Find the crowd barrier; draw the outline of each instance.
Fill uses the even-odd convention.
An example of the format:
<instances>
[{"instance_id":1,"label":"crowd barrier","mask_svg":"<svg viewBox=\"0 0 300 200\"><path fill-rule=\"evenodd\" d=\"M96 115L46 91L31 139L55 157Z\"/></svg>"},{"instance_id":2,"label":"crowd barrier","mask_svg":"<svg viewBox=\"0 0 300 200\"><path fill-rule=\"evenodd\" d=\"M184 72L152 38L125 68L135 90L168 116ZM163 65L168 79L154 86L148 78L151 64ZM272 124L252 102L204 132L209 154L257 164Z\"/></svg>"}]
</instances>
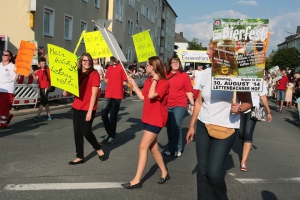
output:
<instances>
[{"instance_id":1,"label":"crowd barrier","mask_svg":"<svg viewBox=\"0 0 300 200\"><path fill-rule=\"evenodd\" d=\"M32 75L25 77L22 75L20 75L19 80L15 85L15 97L13 102L13 106L28 105L34 105L35 108L37 106L36 105L39 101L39 87L36 81L37 80L34 80ZM54 92L49 93L48 97L49 101L54 100L56 100L66 98L74 98L72 97L64 97L63 94L63 90L56 88ZM144 82L146 78L146 77L139 75L137 75L133 77L135 81L140 88L143 87ZM106 86L105 82L101 82L101 94L105 93Z\"/></svg>"}]
</instances>

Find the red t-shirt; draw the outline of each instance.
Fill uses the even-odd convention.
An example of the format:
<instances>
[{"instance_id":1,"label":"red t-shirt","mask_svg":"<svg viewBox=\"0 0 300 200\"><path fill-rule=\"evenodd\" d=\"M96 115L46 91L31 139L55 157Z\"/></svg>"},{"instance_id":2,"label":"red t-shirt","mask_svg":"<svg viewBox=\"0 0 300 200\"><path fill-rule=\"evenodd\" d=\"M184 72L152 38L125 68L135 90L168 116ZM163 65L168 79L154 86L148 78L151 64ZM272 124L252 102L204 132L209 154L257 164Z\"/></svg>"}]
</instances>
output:
<instances>
[{"instance_id":1,"label":"red t-shirt","mask_svg":"<svg viewBox=\"0 0 300 200\"><path fill-rule=\"evenodd\" d=\"M187 106L188 99L186 93L187 92L193 92L193 88L192 87L190 78L187 73L183 72L176 72L175 76L173 73L168 74L167 77L169 80L170 88L168 98L168 107L176 107L181 106L186 108Z\"/></svg>"},{"instance_id":2,"label":"red t-shirt","mask_svg":"<svg viewBox=\"0 0 300 200\"><path fill-rule=\"evenodd\" d=\"M148 78L144 83L144 87L143 88L142 93L144 97L144 101L142 115L142 122L152 125L160 127L164 127L166 124L168 116L168 112L167 101L169 89L169 82L166 80L160 79L157 84L156 87L156 92L158 95L158 97L154 99L149 99L148 96L151 84L152 84L152 78Z\"/></svg>"},{"instance_id":3,"label":"red t-shirt","mask_svg":"<svg viewBox=\"0 0 300 200\"><path fill-rule=\"evenodd\" d=\"M48 80L52 80L50 78L50 72L49 68L44 68L44 70L42 69L38 69L36 72L36 76L38 77L38 81L37 79L39 86L39 88L44 89L44 88L48 88L50 85L50 81ZM48 78L46 75L47 72ZM45 71L46 69L46 73Z\"/></svg>"},{"instance_id":4,"label":"red t-shirt","mask_svg":"<svg viewBox=\"0 0 300 200\"><path fill-rule=\"evenodd\" d=\"M289 80L287 76L282 76L282 78L278 81L279 83L279 85L277 85L277 90L286 90L287 86L286 86L288 82L289 84Z\"/></svg>"},{"instance_id":5,"label":"red t-shirt","mask_svg":"<svg viewBox=\"0 0 300 200\"><path fill-rule=\"evenodd\" d=\"M83 110L88 111L90 104L91 97L92 93L92 88L95 87L98 89L100 84L100 77L99 73L95 70L92 72L91 72L88 76L84 78L79 87L79 97L75 97L72 107L78 110ZM98 99L96 99L95 106L94 104L93 110L97 110L98 106ZM80 80L84 77L84 73L79 77L79 81Z\"/></svg>"},{"instance_id":6,"label":"red t-shirt","mask_svg":"<svg viewBox=\"0 0 300 200\"><path fill-rule=\"evenodd\" d=\"M121 64L117 64L116 66L112 66L108 67L106 72L105 76L108 80L105 92L105 98L123 99L124 95L123 82L127 80L127 77Z\"/></svg>"}]
</instances>

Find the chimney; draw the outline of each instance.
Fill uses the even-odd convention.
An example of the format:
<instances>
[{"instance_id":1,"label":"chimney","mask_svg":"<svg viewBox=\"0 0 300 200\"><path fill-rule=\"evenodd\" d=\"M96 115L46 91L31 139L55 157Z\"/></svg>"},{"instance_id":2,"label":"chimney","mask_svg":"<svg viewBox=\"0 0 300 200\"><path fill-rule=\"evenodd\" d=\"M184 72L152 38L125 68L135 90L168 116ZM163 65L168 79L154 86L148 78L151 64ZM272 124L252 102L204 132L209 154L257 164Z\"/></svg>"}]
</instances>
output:
<instances>
[{"instance_id":1,"label":"chimney","mask_svg":"<svg viewBox=\"0 0 300 200\"><path fill-rule=\"evenodd\" d=\"M180 36L183 37L183 32L180 32Z\"/></svg>"}]
</instances>

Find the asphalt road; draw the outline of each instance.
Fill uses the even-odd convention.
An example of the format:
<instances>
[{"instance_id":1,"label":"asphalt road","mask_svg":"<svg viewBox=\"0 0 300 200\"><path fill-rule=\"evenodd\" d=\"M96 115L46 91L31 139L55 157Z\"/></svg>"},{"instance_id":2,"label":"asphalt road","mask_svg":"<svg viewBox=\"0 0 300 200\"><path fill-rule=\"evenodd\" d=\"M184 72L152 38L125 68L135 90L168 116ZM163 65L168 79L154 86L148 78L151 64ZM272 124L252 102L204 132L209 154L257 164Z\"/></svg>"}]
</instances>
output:
<instances>
[{"instance_id":1,"label":"asphalt road","mask_svg":"<svg viewBox=\"0 0 300 200\"><path fill-rule=\"evenodd\" d=\"M103 163L99 160L96 153L85 140L85 156L86 163L71 167L67 163L75 158L75 148L70 108L52 111L53 120L35 123L30 119L35 115L24 115L13 118L10 129L0 131L0 199L128 199L196 199L196 177L195 170L196 164L195 143L185 146L182 156L178 158L172 156L164 158L172 178L163 185L156 184L161 174L150 153L148 163L144 175L142 189L127 190L120 187L120 183L127 182L134 177L138 159L138 147L142 135L140 118L141 114L142 102L138 101L136 96L122 101L118 121L116 144L103 146L107 159ZM239 155L241 151L241 146L237 140L226 162L226 178L229 199L262 199L266 200L281 199L300 199L300 159L299 155L300 149L300 130L297 122L293 119L297 118L296 109L287 109L281 114L273 112L273 122L269 123L264 122L258 123L255 130L253 147L247 164L248 172L240 172L239 167ZM93 131L100 143L105 134L105 130L99 115L94 122ZM166 129L162 129L158 139L162 151L166 148L167 140ZM189 122L191 116L186 115L183 124L183 132L186 133ZM100 109L103 103L99 100ZM271 101L273 111L275 106Z\"/></svg>"}]
</instances>

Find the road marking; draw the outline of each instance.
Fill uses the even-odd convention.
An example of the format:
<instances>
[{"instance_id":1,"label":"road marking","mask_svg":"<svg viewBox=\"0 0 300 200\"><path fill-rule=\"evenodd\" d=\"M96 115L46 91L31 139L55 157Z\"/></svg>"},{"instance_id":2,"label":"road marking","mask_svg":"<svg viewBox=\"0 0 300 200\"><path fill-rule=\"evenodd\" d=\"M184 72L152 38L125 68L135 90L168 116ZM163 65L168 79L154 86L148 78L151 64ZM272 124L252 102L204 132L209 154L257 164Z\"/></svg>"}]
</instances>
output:
<instances>
[{"instance_id":1,"label":"road marking","mask_svg":"<svg viewBox=\"0 0 300 200\"><path fill-rule=\"evenodd\" d=\"M4 187L4 190L25 191L34 190L63 190L82 189L97 189L116 188L122 188L121 183L117 182L96 182L94 183L52 183L32 184L9 184Z\"/></svg>"},{"instance_id":2,"label":"road marking","mask_svg":"<svg viewBox=\"0 0 300 200\"><path fill-rule=\"evenodd\" d=\"M280 179L283 181L298 182L300 182L300 177L294 177L292 178L288 178Z\"/></svg>"},{"instance_id":3,"label":"road marking","mask_svg":"<svg viewBox=\"0 0 300 200\"><path fill-rule=\"evenodd\" d=\"M142 101L140 100L131 100L134 101Z\"/></svg>"},{"instance_id":4,"label":"road marking","mask_svg":"<svg viewBox=\"0 0 300 200\"><path fill-rule=\"evenodd\" d=\"M227 173L230 175L235 177L236 175L236 173Z\"/></svg>"},{"instance_id":5,"label":"road marking","mask_svg":"<svg viewBox=\"0 0 300 200\"><path fill-rule=\"evenodd\" d=\"M236 180L244 184L255 183L253 184L258 183L262 183L267 182L266 179L252 178L235 178Z\"/></svg>"}]
</instances>

